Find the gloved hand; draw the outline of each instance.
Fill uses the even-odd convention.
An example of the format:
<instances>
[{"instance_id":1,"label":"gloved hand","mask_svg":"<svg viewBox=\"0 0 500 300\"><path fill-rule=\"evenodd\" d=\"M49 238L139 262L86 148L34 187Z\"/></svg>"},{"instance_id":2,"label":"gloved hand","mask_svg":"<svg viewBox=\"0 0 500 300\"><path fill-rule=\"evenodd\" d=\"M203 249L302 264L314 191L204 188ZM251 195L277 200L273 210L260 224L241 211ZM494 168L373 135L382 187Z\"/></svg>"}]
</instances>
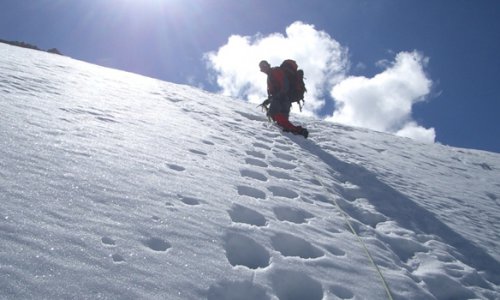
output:
<instances>
[{"instance_id":1,"label":"gloved hand","mask_svg":"<svg viewBox=\"0 0 500 300\"><path fill-rule=\"evenodd\" d=\"M267 112L268 111L268 107L271 102L271 98L269 98L265 100L257 107L263 107L261 108Z\"/></svg>"}]
</instances>

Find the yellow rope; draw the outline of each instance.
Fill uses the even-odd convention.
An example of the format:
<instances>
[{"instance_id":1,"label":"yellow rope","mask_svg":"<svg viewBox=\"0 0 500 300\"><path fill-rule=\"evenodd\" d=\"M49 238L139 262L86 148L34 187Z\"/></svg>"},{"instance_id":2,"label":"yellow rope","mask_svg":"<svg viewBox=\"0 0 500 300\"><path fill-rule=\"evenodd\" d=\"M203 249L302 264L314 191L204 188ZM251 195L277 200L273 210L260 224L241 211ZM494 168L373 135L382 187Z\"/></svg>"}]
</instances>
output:
<instances>
[{"instance_id":1,"label":"yellow rope","mask_svg":"<svg viewBox=\"0 0 500 300\"><path fill-rule=\"evenodd\" d=\"M351 231L356 237L361 244L371 263L374 267L381 280L386 293L389 300L393 300L392 294L388 285L380 269L374 260L371 254L366 245L359 235L358 235L348 218L348 214L339 206L335 198L333 196L333 201L335 205L342 214L347 224ZM327 193L330 193L326 187L320 179L316 176L314 171L309 168L314 179L316 179ZM299 160L299 162L303 167L305 164Z\"/></svg>"},{"instance_id":2,"label":"yellow rope","mask_svg":"<svg viewBox=\"0 0 500 300\"><path fill-rule=\"evenodd\" d=\"M347 224L351 231L356 237L361 244L371 263L374 267L380 278L389 300L393 300L392 294L388 285L380 269L374 260L365 243L357 233L353 227L350 221L349 221L347 213L339 206L335 198L336 197L332 197L334 203L339 210L342 214ZM328 194L329 192L321 180L312 172L313 176L321 185Z\"/></svg>"}]
</instances>

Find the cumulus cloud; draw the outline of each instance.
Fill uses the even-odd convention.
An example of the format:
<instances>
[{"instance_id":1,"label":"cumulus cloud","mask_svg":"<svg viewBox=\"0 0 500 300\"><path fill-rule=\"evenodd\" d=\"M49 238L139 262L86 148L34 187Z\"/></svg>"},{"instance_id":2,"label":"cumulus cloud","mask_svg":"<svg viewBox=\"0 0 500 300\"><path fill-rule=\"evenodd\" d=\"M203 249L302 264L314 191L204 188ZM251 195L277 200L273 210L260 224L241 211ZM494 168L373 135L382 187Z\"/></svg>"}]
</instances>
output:
<instances>
[{"instance_id":1,"label":"cumulus cloud","mask_svg":"<svg viewBox=\"0 0 500 300\"><path fill-rule=\"evenodd\" d=\"M286 28L285 34L277 33L266 35L244 36L234 35L229 38L227 43L216 51L205 54L205 60L223 94L244 99L253 103L260 103L267 97L266 88L266 76L259 71L258 62L264 59L268 61L274 66L278 65L285 59L295 59L306 74L306 103L302 114L319 116L325 114L324 108L327 101L334 101L335 111L325 120L392 133L426 142L434 142L436 133L433 128L427 129L420 126L411 118L412 105L423 100L430 92L432 81L426 77L424 69L428 62L427 58L417 52L399 52L393 62L385 60L376 63L385 70L371 78L360 76L347 76L350 66L347 49L325 32L318 30L312 25L296 22ZM358 62L358 66L364 66Z\"/></svg>"},{"instance_id":2,"label":"cumulus cloud","mask_svg":"<svg viewBox=\"0 0 500 300\"><path fill-rule=\"evenodd\" d=\"M426 142L435 142L435 132L433 128L428 129L418 126L411 116L412 105L423 100L430 93L432 82L425 74L424 69L429 60L419 53L415 52L402 52L396 55L395 61L387 66L385 70L371 78L359 76L355 77L349 77L333 87L331 94L336 103L336 109L333 114L328 120L348 125L357 126L392 133Z\"/></svg>"}]
</instances>

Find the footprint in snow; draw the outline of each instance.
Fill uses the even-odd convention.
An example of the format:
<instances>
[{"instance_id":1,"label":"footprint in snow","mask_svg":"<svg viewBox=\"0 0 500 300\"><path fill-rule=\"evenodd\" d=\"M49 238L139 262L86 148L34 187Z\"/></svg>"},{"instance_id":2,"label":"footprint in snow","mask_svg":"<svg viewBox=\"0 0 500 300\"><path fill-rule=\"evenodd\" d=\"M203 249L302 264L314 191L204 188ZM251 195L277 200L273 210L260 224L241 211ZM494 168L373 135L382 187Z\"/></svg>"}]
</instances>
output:
<instances>
[{"instance_id":1,"label":"footprint in snow","mask_svg":"<svg viewBox=\"0 0 500 300\"><path fill-rule=\"evenodd\" d=\"M260 226L265 226L267 223L266 219L263 215L256 211L241 205L234 204L229 213L232 221L236 223L244 223L249 225Z\"/></svg>"},{"instance_id":2,"label":"footprint in snow","mask_svg":"<svg viewBox=\"0 0 500 300\"><path fill-rule=\"evenodd\" d=\"M260 152L256 151L246 151L246 154L255 158L261 159L265 159L266 155Z\"/></svg>"},{"instance_id":3,"label":"footprint in snow","mask_svg":"<svg viewBox=\"0 0 500 300\"><path fill-rule=\"evenodd\" d=\"M156 237L152 237L148 239L143 241L143 244L149 248L154 251L161 252L167 251L171 247L170 243L160 238Z\"/></svg>"},{"instance_id":4,"label":"footprint in snow","mask_svg":"<svg viewBox=\"0 0 500 300\"><path fill-rule=\"evenodd\" d=\"M271 147L263 143L255 142L257 143L253 143L253 145L255 148L259 148L267 150L271 150Z\"/></svg>"},{"instance_id":5,"label":"footprint in snow","mask_svg":"<svg viewBox=\"0 0 500 300\"><path fill-rule=\"evenodd\" d=\"M332 245L325 245L324 248L333 255L336 256L345 256L346 254L346 252ZM349 296L348 298L350 298Z\"/></svg>"},{"instance_id":6,"label":"footprint in snow","mask_svg":"<svg viewBox=\"0 0 500 300\"><path fill-rule=\"evenodd\" d=\"M271 132L264 132L262 135L266 137L270 138L274 140L276 138L281 136L281 134L279 134Z\"/></svg>"},{"instance_id":7,"label":"footprint in snow","mask_svg":"<svg viewBox=\"0 0 500 300\"><path fill-rule=\"evenodd\" d=\"M298 167L294 164L289 163L276 160L271 160L270 163L272 166L283 169L288 170L292 170L297 168Z\"/></svg>"},{"instance_id":8,"label":"footprint in snow","mask_svg":"<svg viewBox=\"0 0 500 300\"><path fill-rule=\"evenodd\" d=\"M109 237L102 237L101 240L102 244L108 247L114 247L116 244L115 240ZM122 255L116 253L111 255L110 256L114 263L120 263L125 261L125 260Z\"/></svg>"},{"instance_id":9,"label":"footprint in snow","mask_svg":"<svg viewBox=\"0 0 500 300\"><path fill-rule=\"evenodd\" d=\"M292 161L296 161L297 159L296 157L285 153L275 153L275 155L276 157L285 161L291 162Z\"/></svg>"},{"instance_id":10,"label":"footprint in snow","mask_svg":"<svg viewBox=\"0 0 500 300\"><path fill-rule=\"evenodd\" d=\"M269 179L263 174L252 170L246 169L241 169L240 172L241 176L250 178L261 181L266 181Z\"/></svg>"},{"instance_id":11,"label":"footprint in snow","mask_svg":"<svg viewBox=\"0 0 500 300\"><path fill-rule=\"evenodd\" d=\"M303 259L312 259L324 256L323 252L304 239L298 237L287 233L279 233L271 238L271 242L274 248L278 251L284 256L291 257L299 257Z\"/></svg>"},{"instance_id":12,"label":"footprint in snow","mask_svg":"<svg viewBox=\"0 0 500 300\"><path fill-rule=\"evenodd\" d=\"M333 201L327 197L322 194L315 194L313 197L315 201L321 202L323 203L332 204L333 206Z\"/></svg>"},{"instance_id":13,"label":"footprint in snow","mask_svg":"<svg viewBox=\"0 0 500 300\"><path fill-rule=\"evenodd\" d=\"M264 300L268 300L272 299L267 295L265 288L261 286L250 281L222 281L218 283L213 285L209 288L207 296L207 300L227 300L231 299L248 300L260 299Z\"/></svg>"},{"instance_id":14,"label":"footprint in snow","mask_svg":"<svg viewBox=\"0 0 500 300\"><path fill-rule=\"evenodd\" d=\"M481 163L479 164L475 164L479 166L484 170L490 171L494 169L486 163Z\"/></svg>"},{"instance_id":15,"label":"footprint in snow","mask_svg":"<svg viewBox=\"0 0 500 300\"><path fill-rule=\"evenodd\" d=\"M293 149L290 146L277 144L276 146L275 144L275 148L281 150L285 152L289 152Z\"/></svg>"},{"instance_id":16,"label":"footprint in snow","mask_svg":"<svg viewBox=\"0 0 500 300\"><path fill-rule=\"evenodd\" d=\"M337 285L333 285L329 287L329 292L333 294L340 299L350 299L354 298L354 294L350 289L343 286Z\"/></svg>"},{"instance_id":17,"label":"footprint in snow","mask_svg":"<svg viewBox=\"0 0 500 300\"><path fill-rule=\"evenodd\" d=\"M168 100L174 103L180 102L184 100L180 98L172 98L168 99Z\"/></svg>"},{"instance_id":18,"label":"footprint in snow","mask_svg":"<svg viewBox=\"0 0 500 300\"><path fill-rule=\"evenodd\" d=\"M260 136L262 137L256 137L257 140L262 143L267 143L269 145L273 143L274 139L269 139L265 136Z\"/></svg>"},{"instance_id":19,"label":"footprint in snow","mask_svg":"<svg viewBox=\"0 0 500 300\"><path fill-rule=\"evenodd\" d=\"M185 196L180 196L179 194L180 201L187 205L193 206L202 204L201 203L201 200L198 199L193 197Z\"/></svg>"},{"instance_id":20,"label":"footprint in snow","mask_svg":"<svg viewBox=\"0 0 500 300\"><path fill-rule=\"evenodd\" d=\"M304 223L310 218L314 217L315 216L305 210L289 207L277 207L273 208L274 213L278 219L278 220L283 221L287 221L298 224Z\"/></svg>"},{"instance_id":21,"label":"footprint in snow","mask_svg":"<svg viewBox=\"0 0 500 300\"><path fill-rule=\"evenodd\" d=\"M289 180L298 181L297 179L289 175L289 173L278 171L270 170L266 171L268 172L270 176L280 179Z\"/></svg>"},{"instance_id":22,"label":"footprint in snow","mask_svg":"<svg viewBox=\"0 0 500 300\"><path fill-rule=\"evenodd\" d=\"M112 123L120 123L116 121L115 121L112 116L107 117L105 116L97 116L96 119L103 122Z\"/></svg>"},{"instance_id":23,"label":"footprint in snow","mask_svg":"<svg viewBox=\"0 0 500 300\"><path fill-rule=\"evenodd\" d=\"M235 233L229 233L224 236L224 246L227 259L232 266L244 266L250 269L266 268L270 263L270 254L265 248L254 240L241 234Z\"/></svg>"},{"instance_id":24,"label":"footprint in snow","mask_svg":"<svg viewBox=\"0 0 500 300\"><path fill-rule=\"evenodd\" d=\"M175 171L184 171L187 170L183 167L175 164L167 164L167 166L171 169Z\"/></svg>"},{"instance_id":25,"label":"footprint in snow","mask_svg":"<svg viewBox=\"0 0 500 300\"><path fill-rule=\"evenodd\" d=\"M393 232L389 232L389 234L385 233L382 233L379 235L381 240L391 249L394 254L398 256L401 262L407 263L411 258L415 257L416 253L425 253L429 251L428 247L427 247L419 241L415 240L415 237L403 236Z\"/></svg>"},{"instance_id":26,"label":"footprint in snow","mask_svg":"<svg viewBox=\"0 0 500 300\"><path fill-rule=\"evenodd\" d=\"M209 136L214 140L217 140L221 142L221 143L225 143L228 142L228 139L227 139L223 137L213 135Z\"/></svg>"},{"instance_id":27,"label":"footprint in snow","mask_svg":"<svg viewBox=\"0 0 500 300\"><path fill-rule=\"evenodd\" d=\"M106 237L102 237L101 241L102 243L103 244L107 246L115 246L115 240L111 239L113 238Z\"/></svg>"},{"instance_id":28,"label":"footprint in snow","mask_svg":"<svg viewBox=\"0 0 500 300\"><path fill-rule=\"evenodd\" d=\"M489 192L487 192L485 193L488 198L494 201L495 201L499 198L494 194Z\"/></svg>"},{"instance_id":29,"label":"footprint in snow","mask_svg":"<svg viewBox=\"0 0 500 300\"><path fill-rule=\"evenodd\" d=\"M206 154L205 152L193 149L190 149L189 151L194 154L195 154L203 156L207 156L207 152Z\"/></svg>"},{"instance_id":30,"label":"footprint in snow","mask_svg":"<svg viewBox=\"0 0 500 300\"><path fill-rule=\"evenodd\" d=\"M278 145L289 145L289 142L286 140L285 140L284 136L280 136L280 137L274 140L275 144Z\"/></svg>"},{"instance_id":31,"label":"footprint in snow","mask_svg":"<svg viewBox=\"0 0 500 300\"><path fill-rule=\"evenodd\" d=\"M280 300L295 300L299 299L318 300L323 299L323 291L321 283L307 275L299 271L278 269L273 272L271 276L271 281L273 289Z\"/></svg>"},{"instance_id":32,"label":"footprint in snow","mask_svg":"<svg viewBox=\"0 0 500 300\"><path fill-rule=\"evenodd\" d=\"M376 211L375 207L369 203L367 199L362 198L358 198L352 202L346 202L342 206L345 212L351 217L366 225L373 227L371 228L376 228L377 224L378 224L387 220L385 216Z\"/></svg>"},{"instance_id":33,"label":"footprint in snow","mask_svg":"<svg viewBox=\"0 0 500 300\"><path fill-rule=\"evenodd\" d=\"M207 145L216 145L212 142L207 140L202 140L202 144L203 143Z\"/></svg>"},{"instance_id":34,"label":"footprint in snow","mask_svg":"<svg viewBox=\"0 0 500 300\"><path fill-rule=\"evenodd\" d=\"M238 194L243 196L247 196L258 199L264 199L267 197L266 196L265 192L262 191L251 187L245 186L237 186Z\"/></svg>"},{"instance_id":35,"label":"footprint in snow","mask_svg":"<svg viewBox=\"0 0 500 300\"><path fill-rule=\"evenodd\" d=\"M341 193L344 198L349 201L354 201L359 198L363 198L366 197L366 193L364 193L362 189L358 186L350 183L351 182L346 182L340 185L341 189Z\"/></svg>"},{"instance_id":36,"label":"footprint in snow","mask_svg":"<svg viewBox=\"0 0 500 300\"><path fill-rule=\"evenodd\" d=\"M297 198L300 196L295 192L286 188L275 186L271 186L267 189L274 195L272 196L281 197L292 199Z\"/></svg>"},{"instance_id":37,"label":"footprint in snow","mask_svg":"<svg viewBox=\"0 0 500 300\"><path fill-rule=\"evenodd\" d=\"M111 255L111 259L112 258L114 263L118 263L125 262L125 260L123 256L119 254L114 253L116 254Z\"/></svg>"},{"instance_id":38,"label":"footprint in snow","mask_svg":"<svg viewBox=\"0 0 500 300\"><path fill-rule=\"evenodd\" d=\"M160 223L161 223L161 224L165 222L158 216L154 215L150 218L155 222Z\"/></svg>"},{"instance_id":39,"label":"footprint in snow","mask_svg":"<svg viewBox=\"0 0 500 300\"><path fill-rule=\"evenodd\" d=\"M268 167L267 163L261 160L252 158L246 158L245 160L246 164L247 164L251 165L265 168Z\"/></svg>"}]
</instances>

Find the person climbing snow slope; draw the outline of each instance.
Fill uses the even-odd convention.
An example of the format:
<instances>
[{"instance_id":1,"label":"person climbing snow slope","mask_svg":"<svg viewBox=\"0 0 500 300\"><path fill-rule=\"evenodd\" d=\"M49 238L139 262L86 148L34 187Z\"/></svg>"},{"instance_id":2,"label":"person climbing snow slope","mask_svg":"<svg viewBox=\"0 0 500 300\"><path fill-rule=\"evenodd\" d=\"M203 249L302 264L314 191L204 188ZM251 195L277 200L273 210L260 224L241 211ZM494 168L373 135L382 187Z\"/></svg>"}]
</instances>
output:
<instances>
[{"instance_id":1,"label":"person climbing snow slope","mask_svg":"<svg viewBox=\"0 0 500 300\"><path fill-rule=\"evenodd\" d=\"M291 84L282 67L273 67L266 61L264 60L259 63L260 71L267 74L267 83L268 99L261 105L265 106L269 105L267 113L285 132L290 132L296 135L301 135L307 138L309 133L307 129L300 126L293 125L289 120L289 115L292 102L290 98L290 94Z\"/></svg>"}]
</instances>

